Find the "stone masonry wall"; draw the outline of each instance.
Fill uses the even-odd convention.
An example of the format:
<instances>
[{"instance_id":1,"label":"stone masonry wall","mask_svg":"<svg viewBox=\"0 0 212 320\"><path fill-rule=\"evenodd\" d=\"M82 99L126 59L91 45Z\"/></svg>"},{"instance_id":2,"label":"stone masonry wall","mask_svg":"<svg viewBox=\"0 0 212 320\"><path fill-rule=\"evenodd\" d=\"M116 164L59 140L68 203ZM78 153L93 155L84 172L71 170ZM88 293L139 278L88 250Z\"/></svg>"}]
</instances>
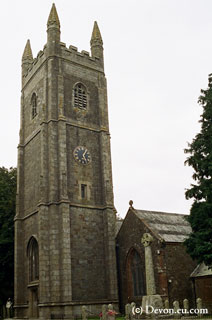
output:
<instances>
[{"instance_id":1,"label":"stone masonry wall","mask_svg":"<svg viewBox=\"0 0 212 320\"><path fill-rule=\"evenodd\" d=\"M203 307L204 308L208 308L210 315L212 312L212 294L211 296L212 288L212 277L210 276L205 276L203 277L197 277L194 279L193 279L195 282L195 289L196 297L200 298L202 299Z\"/></svg>"},{"instance_id":2,"label":"stone masonry wall","mask_svg":"<svg viewBox=\"0 0 212 320\"><path fill-rule=\"evenodd\" d=\"M25 147L24 159L25 163L24 186L25 186L24 199L24 209L25 214L23 215L26 215L37 209L37 204L40 199L40 134L37 134Z\"/></svg>"},{"instance_id":3,"label":"stone masonry wall","mask_svg":"<svg viewBox=\"0 0 212 320\"><path fill-rule=\"evenodd\" d=\"M83 301L91 300L106 299L107 297L106 290L105 267L106 269L105 260L103 228L102 210L79 208L70 207L71 225L71 246L72 268L72 280L73 300L85 300Z\"/></svg>"},{"instance_id":4,"label":"stone masonry wall","mask_svg":"<svg viewBox=\"0 0 212 320\"><path fill-rule=\"evenodd\" d=\"M92 131L71 126L67 125L67 146L68 154L67 152L68 164L68 193L70 201L74 201L74 203L84 203L84 205L102 205L102 190L101 171L100 160L101 162L100 154L99 137L99 133ZM85 166L79 165L74 159L73 155L74 149L78 146L86 146L91 156L91 163ZM81 199L80 192L80 183L84 183L88 185L90 197L86 199ZM75 139L71 139L74 135Z\"/></svg>"},{"instance_id":5,"label":"stone masonry wall","mask_svg":"<svg viewBox=\"0 0 212 320\"><path fill-rule=\"evenodd\" d=\"M184 247L182 243L166 243L165 257L167 269L167 275L169 282L169 299L172 304L174 300L178 300L182 306L182 302L185 298L190 301L194 301L192 291L192 284L190 279L190 275L196 266L196 264L186 252L186 248Z\"/></svg>"},{"instance_id":6,"label":"stone masonry wall","mask_svg":"<svg viewBox=\"0 0 212 320\"><path fill-rule=\"evenodd\" d=\"M94 71L91 72L92 76L91 77L87 74L88 79L84 79L81 77L64 75L64 85L65 115L67 118L78 122L78 124L81 123L85 126L92 127L99 127L100 123L99 118L99 110L98 106L99 104L98 89L95 83L97 78L93 76ZM86 110L81 110L73 106L73 86L78 82L82 82L86 87L88 91L88 105ZM90 77L94 81L88 80Z\"/></svg>"},{"instance_id":7,"label":"stone masonry wall","mask_svg":"<svg viewBox=\"0 0 212 320\"><path fill-rule=\"evenodd\" d=\"M135 216L135 215L130 212L129 211L117 236L117 250L119 269L119 281L120 305L122 311L124 311L124 307L127 303L136 302L140 304L142 297L134 297L132 293L132 283L130 283L131 280L128 274L127 265L127 261L129 253L132 248L136 250L139 254L141 258L142 262L142 267L144 275L144 282L145 280L145 261L144 248L141 242L141 238L144 232L148 232L141 223Z\"/></svg>"}]
</instances>

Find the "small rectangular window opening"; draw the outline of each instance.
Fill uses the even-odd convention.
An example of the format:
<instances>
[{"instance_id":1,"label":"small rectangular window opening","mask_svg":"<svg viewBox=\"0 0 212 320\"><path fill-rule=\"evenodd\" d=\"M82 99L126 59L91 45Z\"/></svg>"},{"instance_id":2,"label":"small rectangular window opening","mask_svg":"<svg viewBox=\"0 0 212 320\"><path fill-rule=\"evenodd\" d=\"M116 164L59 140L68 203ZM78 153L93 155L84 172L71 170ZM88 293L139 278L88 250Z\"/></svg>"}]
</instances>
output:
<instances>
[{"instance_id":1,"label":"small rectangular window opening","mask_svg":"<svg viewBox=\"0 0 212 320\"><path fill-rule=\"evenodd\" d=\"M87 185L83 184L81 184L81 198L83 199L87 198Z\"/></svg>"}]
</instances>

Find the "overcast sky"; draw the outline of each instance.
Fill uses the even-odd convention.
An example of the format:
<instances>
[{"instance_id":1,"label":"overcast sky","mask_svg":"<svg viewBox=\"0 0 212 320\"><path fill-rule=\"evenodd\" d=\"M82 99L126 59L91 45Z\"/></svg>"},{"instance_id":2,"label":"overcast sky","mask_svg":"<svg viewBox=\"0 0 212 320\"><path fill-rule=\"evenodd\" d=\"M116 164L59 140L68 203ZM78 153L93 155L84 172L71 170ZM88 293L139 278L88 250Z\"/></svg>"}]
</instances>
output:
<instances>
[{"instance_id":1,"label":"overcast sky","mask_svg":"<svg viewBox=\"0 0 212 320\"><path fill-rule=\"evenodd\" d=\"M57 0L55 2L61 25L61 39L67 46L74 45L80 50L90 50L90 39L94 20L98 21L104 42L105 70L108 83L108 94L115 205L121 217L127 213L129 199L133 199L135 208L180 213L189 213L191 203L184 198L185 189L192 183L192 169L183 165L186 158L183 150L199 130L199 118L202 111L197 102L201 88L207 88L208 74L212 72L212 0L83 0L79 1ZM46 42L46 24L52 4L49 0L27 0L1 1L0 20L1 39L0 62L1 99L0 116L0 166L8 167L17 165L17 148L19 136L21 73L21 58L27 39L30 39L34 58Z\"/></svg>"}]
</instances>

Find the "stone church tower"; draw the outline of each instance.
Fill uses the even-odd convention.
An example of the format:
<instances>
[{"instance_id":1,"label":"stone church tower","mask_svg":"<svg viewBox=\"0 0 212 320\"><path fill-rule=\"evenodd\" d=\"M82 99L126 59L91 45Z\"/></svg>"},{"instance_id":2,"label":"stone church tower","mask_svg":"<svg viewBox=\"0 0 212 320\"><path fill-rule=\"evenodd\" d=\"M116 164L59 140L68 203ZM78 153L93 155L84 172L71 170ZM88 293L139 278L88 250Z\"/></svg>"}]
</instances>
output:
<instances>
[{"instance_id":1,"label":"stone church tower","mask_svg":"<svg viewBox=\"0 0 212 320\"><path fill-rule=\"evenodd\" d=\"M115 248L115 214L113 198L109 127L108 122L107 91L106 81L104 73L103 44L98 26L95 22L91 39L91 57L87 51L78 52L75 46L68 47L60 41L60 23L54 3L47 22L47 43L34 60L28 39L22 58L22 85L20 142L18 148L18 175L17 210L15 221L15 318L36 318L47 319L60 317L69 318L79 313L82 305L94 313L99 311L103 303L117 303L117 286Z\"/></svg>"}]
</instances>

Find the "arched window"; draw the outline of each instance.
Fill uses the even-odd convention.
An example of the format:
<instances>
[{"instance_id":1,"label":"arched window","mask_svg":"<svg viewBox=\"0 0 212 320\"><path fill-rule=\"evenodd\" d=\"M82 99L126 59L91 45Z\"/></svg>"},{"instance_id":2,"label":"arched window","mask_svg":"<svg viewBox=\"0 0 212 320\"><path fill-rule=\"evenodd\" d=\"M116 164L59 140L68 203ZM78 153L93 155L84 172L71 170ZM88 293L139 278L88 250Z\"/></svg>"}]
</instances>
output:
<instances>
[{"instance_id":1,"label":"arched window","mask_svg":"<svg viewBox=\"0 0 212 320\"><path fill-rule=\"evenodd\" d=\"M80 108L82 109L86 109L87 107L87 92L86 88L83 84L79 83L75 85L73 92L73 97L74 107Z\"/></svg>"},{"instance_id":2,"label":"arched window","mask_svg":"<svg viewBox=\"0 0 212 320\"><path fill-rule=\"evenodd\" d=\"M28 246L28 250L29 268L29 282L34 281L39 279L39 252L37 240L33 237L32 237L29 242Z\"/></svg>"},{"instance_id":3,"label":"arched window","mask_svg":"<svg viewBox=\"0 0 212 320\"><path fill-rule=\"evenodd\" d=\"M131 270L133 285L133 290L134 296L140 296L144 295L144 281L142 269L142 264L140 256L137 252L135 250L131 261Z\"/></svg>"},{"instance_id":4,"label":"arched window","mask_svg":"<svg viewBox=\"0 0 212 320\"><path fill-rule=\"evenodd\" d=\"M128 297L133 300L133 297L139 297L145 295L145 290L144 269L144 260L142 263L142 260L138 252L133 248L132 248L129 253L127 259L127 266L126 264L127 272L127 277Z\"/></svg>"},{"instance_id":5,"label":"arched window","mask_svg":"<svg viewBox=\"0 0 212 320\"><path fill-rule=\"evenodd\" d=\"M35 93L33 93L32 96L31 100L32 114L32 120L37 114L37 98Z\"/></svg>"}]
</instances>

